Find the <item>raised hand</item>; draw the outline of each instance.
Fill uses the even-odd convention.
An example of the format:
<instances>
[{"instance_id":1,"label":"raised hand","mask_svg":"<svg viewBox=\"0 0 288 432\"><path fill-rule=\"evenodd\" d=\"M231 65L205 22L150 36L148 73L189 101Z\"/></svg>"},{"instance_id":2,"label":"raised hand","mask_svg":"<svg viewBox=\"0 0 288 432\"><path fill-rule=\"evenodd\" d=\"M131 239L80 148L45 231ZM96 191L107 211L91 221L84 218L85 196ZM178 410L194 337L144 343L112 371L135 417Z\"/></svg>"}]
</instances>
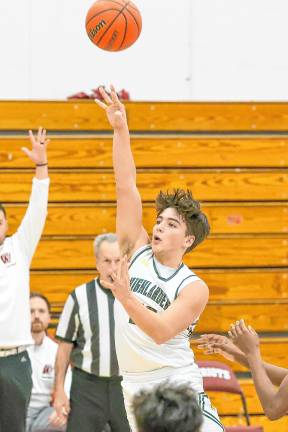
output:
<instances>
[{"instance_id":1,"label":"raised hand","mask_svg":"<svg viewBox=\"0 0 288 432\"><path fill-rule=\"evenodd\" d=\"M260 345L259 336L251 326L246 326L246 325L243 319L239 320L241 321L237 321L233 324L231 324L230 330L228 334L233 343L246 355L252 355L260 352Z\"/></svg>"},{"instance_id":2,"label":"raised hand","mask_svg":"<svg viewBox=\"0 0 288 432\"><path fill-rule=\"evenodd\" d=\"M46 137L46 130L41 127L38 130L38 131L37 135L33 135L32 131L30 129L29 132L29 136L32 147L31 149L25 148L27 147L22 147L22 151L37 165L39 166L47 164L47 146L49 142L49 141Z\"/></svg>"},{"instance_id":3,"label":"raised hand","mask_svg":"<svg viewBox=\"0 0 288 432\"><path fill-rule=\"evenodd\" d=\"M130 280L128 270L128 262L126 254L121 260L117 274L115 273L110 276L111 282L106 281L102 280L100 282L104 287L111 290L115 298L117 298L121 303L129 299L130 295L131 297Z\"/></svg>"},{"instance_id":4,"label":"raised hand","mask_svg":"<svg viewBox=\"0 0 288 432\"><path fill-rule=\"evenodd\" d=\"M208 355L215 354L219 354L221 355L230 361L236 361L236 357L243 354L241 350L237 347L234 344L228 337L222 335L212 334L204 334L196 341L199 345L196 346L205 352L203 353Z\"/></svg>"},{"instance_id":5,"label":"raised hand","mask_svg":"<svg viewBox=\"0 0 288 432\"><path fill-rule=\"evenodd\" d=\"M127 121L125 107L120 101L113 85L110 86L111 92L111 96L108 95L102 87L99 90L105 102L100 101L99 99L95 99L96 104L106 111L106 114L109 122L113 129L120 129L127 125Z\"/></svg>"}]
</instances>

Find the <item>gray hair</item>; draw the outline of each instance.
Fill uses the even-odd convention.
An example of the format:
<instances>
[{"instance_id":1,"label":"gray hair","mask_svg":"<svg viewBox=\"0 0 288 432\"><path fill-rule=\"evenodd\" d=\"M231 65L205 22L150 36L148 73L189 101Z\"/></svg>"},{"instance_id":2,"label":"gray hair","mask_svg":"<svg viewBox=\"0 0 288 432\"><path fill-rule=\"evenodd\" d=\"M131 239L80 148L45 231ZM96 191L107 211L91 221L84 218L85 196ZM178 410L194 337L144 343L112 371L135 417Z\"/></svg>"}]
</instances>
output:
<instances>
[{"instance_id":1,"label":"gray hair","mask_svg":"<svg viewBox=\"0 0 288 432\"><path fill-rule=\"evenodd\" d=\"M117 235L114 233L105 233L100 235L99 235L94 239L93 246L94 253L96 257L98 256L101 244L105 241L110 242L108 243L113 243L117 242Z\"/></svg>"}]
</instances>

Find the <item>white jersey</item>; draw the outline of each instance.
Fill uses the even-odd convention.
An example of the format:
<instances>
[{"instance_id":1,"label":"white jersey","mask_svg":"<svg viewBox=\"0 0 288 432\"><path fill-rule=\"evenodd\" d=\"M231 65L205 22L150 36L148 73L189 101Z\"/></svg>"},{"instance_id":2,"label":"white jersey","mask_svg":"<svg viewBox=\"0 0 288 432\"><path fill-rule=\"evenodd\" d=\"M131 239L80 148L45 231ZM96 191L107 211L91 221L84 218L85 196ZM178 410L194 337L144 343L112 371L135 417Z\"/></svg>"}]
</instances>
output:
<instances>
[{"instance_id":1,"label":"white jersey","mask_svg":"<svg viewBox=\"0 0 288 432\"><path fill-rule=\"evenodd\" d=\"M163 344L158 345L146 334L130 320L128 315L121 303L116 300L115 305L116 334L115 338L117 355L120 369L122 374L131 373L137 373L146 372L165 367L182 367L190 365L194 363L194 355L189 342L191 332L194 330L197 320L187 329ZM133 256L130 261L130 266L129 270L131 289L140 302L149 309L158 312L163 312L168 308L186 286L196 281L200 280L183 262L177 270L161 265L155 258L152 251L151 245L146 245L138 250Z\"/></svg>"},{"instance_id":2,"label":"white jersey","mask_svg":"<svg viewBox=\"0 0 288 432\"><path fill-rule=\"evenodd\" d=\"M55 367L55 363L58 346L58 344L46 336L45 336L41 345L37 345L29 346L27 350L31 361L33 386L32 388L32 392L29 404L29 408L44 408L50 406L52 395L54 389ZM71 371L69 366L65 380L65 390L68 397L70 393L71 379Z\"/></svg>"},{"instance_id":3,"label":"white jersey","mask_svg":"<svg viewBox=\"0 0 288 432\"><path fill-rule=\"evenodd\" d=\"M29 269L35 250L40 239L46 218L47 210L49 183L49 179L38 180L34 178L29 204L24 217L17 231L13 236L6 238L0 248L0 348L21 346L33 344L33 340L31 336L31 321L29 301Z\"/></svg>"}]
</instances>

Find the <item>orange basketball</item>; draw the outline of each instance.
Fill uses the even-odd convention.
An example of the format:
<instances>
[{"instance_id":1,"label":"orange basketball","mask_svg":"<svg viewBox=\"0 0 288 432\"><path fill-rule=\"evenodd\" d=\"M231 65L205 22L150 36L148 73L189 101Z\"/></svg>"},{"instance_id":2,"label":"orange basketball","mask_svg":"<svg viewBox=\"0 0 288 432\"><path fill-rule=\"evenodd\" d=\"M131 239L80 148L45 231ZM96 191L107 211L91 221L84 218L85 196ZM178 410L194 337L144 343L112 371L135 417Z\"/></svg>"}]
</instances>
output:
<instances>
[{"instance_id":1,"label":"orange basketball","mask_svg":"<svg viewBox=\"0 0 288 432\"><path fill-rule=\"evenodd\" d=\"M91 41L101 49L109 51L118 51L123 50L131 46L138 38L141 32L142 24L141 14L135 4L130 1L124 0L98 0L89 8L86 18L86 31Z\"/></svg>"}]
</instances>

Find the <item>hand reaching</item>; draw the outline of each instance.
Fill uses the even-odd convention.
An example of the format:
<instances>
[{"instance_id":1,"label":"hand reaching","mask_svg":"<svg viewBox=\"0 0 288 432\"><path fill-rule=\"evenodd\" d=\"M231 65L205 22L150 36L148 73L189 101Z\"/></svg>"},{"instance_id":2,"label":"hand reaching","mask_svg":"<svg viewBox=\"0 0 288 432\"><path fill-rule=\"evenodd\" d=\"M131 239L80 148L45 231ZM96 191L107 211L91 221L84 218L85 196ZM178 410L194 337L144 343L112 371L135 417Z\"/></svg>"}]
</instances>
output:
<instances>
[{"instance_id":1,"label":"hand reaching","mask_svg":"<svg viewBox=\"0 0 288 432\"><path fill-rule=\"evenodd\" d=\"M106 114L109 122L113 129L120 129L127 125L127 121L125 107L120 101L115 90L114 86L110 85L111 92L111 96L108 95L102 87L99 90L105 102L105 103L96 98L95 100L96 104L106 111Z\"/></svg>"},{"instance_id":2,"label":"hand reaching","mask_svg":"<svg viewBox=\"0 0 288 432\"><path fill-rule=\"evenodd\" d=\"M228 333L230 338L235 345L246 355L253 354L260 352L260 347L259 336L251 326L247 327L243 319L239 320L241 321L236 321L236 323L231 325L231 329Z\"/></svg>"},{"instance_id":3,"label":"hand reaching","mask_svg":"<svg viewBox=\"0 0 288 432\"><path fill-rule=\"evenodd\" d=\"M238 355L243 355L240 349L236 347L232 341L227 337L222 335L212 334L205 334L200 337L197 341L199 343L198 348L203 350L205 354L211 355L212 354L219 354L221 355L230 361L236 361L235 357Z\"/></svg>"},{"instance_id":4,"label":"hand reaching","mask_svg":"<svg viewBox=\"0 0 288 432\"><path fill-rule=\"evenodd\" d=\"M27 147L22 147L22 151L37 165L47 164L47 146L49 142L49 141L46 137L46 130L41 127L38 130L37 136L34 136L31 130L29 130L29 135L30 141L32 145L32 149L30 151Z\"/></svg>"}]
</instances>

